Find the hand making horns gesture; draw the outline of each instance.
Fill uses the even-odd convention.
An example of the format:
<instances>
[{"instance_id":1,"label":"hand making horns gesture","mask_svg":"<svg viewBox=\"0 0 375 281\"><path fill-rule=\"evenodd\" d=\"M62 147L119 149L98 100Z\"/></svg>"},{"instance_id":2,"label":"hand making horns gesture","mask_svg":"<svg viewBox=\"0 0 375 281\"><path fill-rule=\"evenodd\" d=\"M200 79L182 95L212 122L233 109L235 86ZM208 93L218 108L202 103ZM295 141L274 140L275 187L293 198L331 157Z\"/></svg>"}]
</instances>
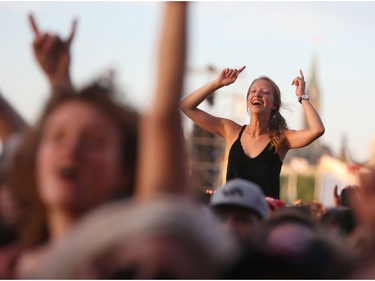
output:
<instances>
[{"instance_id":1,"label":"hand making horns gesture","mask_svg":"<svg viewBox=\"0 0 375 281\"><path fill-rule=\"evenodd\" d=\"M38 62L42 68L52 82L57 79L69 77L70 55L70 46L74 38L76 30L77 20L73 21L70 33L66 40L62 40L58 35L45 32L40 32L38 27L32 14L30 14L29 19L33 32L35 36L33 43L34 54Z\"/></svg>"}]
</instances>

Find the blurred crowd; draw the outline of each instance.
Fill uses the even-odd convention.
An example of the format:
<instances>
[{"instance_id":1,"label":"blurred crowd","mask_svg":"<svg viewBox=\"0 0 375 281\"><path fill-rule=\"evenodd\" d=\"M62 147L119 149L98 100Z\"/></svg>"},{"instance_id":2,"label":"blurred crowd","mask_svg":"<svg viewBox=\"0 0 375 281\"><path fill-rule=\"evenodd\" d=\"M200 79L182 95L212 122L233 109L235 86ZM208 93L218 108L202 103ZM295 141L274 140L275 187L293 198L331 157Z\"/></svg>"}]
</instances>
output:
<instances>
[{"instance_id":1,"label":"blurred crowd","mask_svg":"<svg viewBox=\"0 0 375 281\"><path fill-rule=\"evenodd\" d=\"M70 79L70 46L74 39L77 22L73 22L71 32L65 40L56 35L40 31L33 16L30 16L30 24L35 36L33 46L35 57L51 86L51 96L35 124L27 124L2 96L0 100L0 134L3 145L0 164L0 278L5 279L347 279L375 279L375 169L367 166L358 171L359 186L347 186L339 191L335 188L335 206L328 208L319 202L296 202L289 206L279 199L266 196L257 184L243 179L230 179L207 197L202 196L189 178L188 160L178 103L181 99L186 58L188 2L165 2L159 37L158 78L151 108L142 115L131 107L120 102L110 79L98 80L81 89L76 89Z\"/></svg>"}]
</instances>

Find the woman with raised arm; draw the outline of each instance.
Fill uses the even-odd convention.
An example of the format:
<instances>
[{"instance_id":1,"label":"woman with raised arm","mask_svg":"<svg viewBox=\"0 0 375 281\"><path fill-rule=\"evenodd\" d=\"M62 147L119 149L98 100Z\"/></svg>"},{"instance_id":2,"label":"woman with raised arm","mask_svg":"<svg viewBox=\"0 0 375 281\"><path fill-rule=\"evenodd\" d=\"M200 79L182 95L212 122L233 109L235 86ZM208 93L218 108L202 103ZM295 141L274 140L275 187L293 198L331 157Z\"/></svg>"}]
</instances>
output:
<instances>
[{"instance_id":1,"label":"woman with raised arm","mask_svg":"<svg viewBox=\"0 0 375 281\"><path fill-rule=\"evenodd\" d=\"M245 65L239 69L224 68L217 78L197 90L182 100L180 109L201 128L224 138L230 147L226 179L243 178L254 182L261 186L266 196L279 198L280 186L280 173L284 158L289 149L304 147L323 135L325 128L317 112L309 101L308 96L305 92L305 81L301 69L299 76L292 80L292 85L296 85L296 95L304 110L309 127L301 130L289 130L285 120L280 113L281 101L281 94L279 88L270 78L263 76L253 81L250 86L247 93L247 107L250 114L249 124L241 125L231 120L214 116L198 108L201 103L215 91L236 81L239 75L245 69Z\"/></svg>"},{"instance_id":2,"label":"woman with raised arm","mask_svg":"<svg viewBox=\"0 0 375 281\"><path fill-rule=\"evenodd\" d=\"M13 168L9 175L21 214L25 222L22 227L19 241L0 254L0 278L11 279L26 276L40 264L54 243L60 240L79 218L94 208L120 197L128 197L133 195L138 137L138 113L129 106L120 104L110 84L95 81L87 87L76 91L71 84L69 71L70 61L70 47L75 31L75 21L67 41L61 40L58 36L40 32L33 17L29 16L30 21L35 37L33 43L34 53L40 66L49 79L51 90L51 94L36 124L31 124L19 148L15 153Z\"/></svg>"},{"instance_id":3,"label":"woman with raised arm","mask_svg":"<svg viewBox=\"0 0 375 281\"><path fill-rule=\"evenodd\" d=\"M41 35L32 16L30 20L38 43L44 39L51 42L36 50L47 51L48 47L56 44L66 51L65 59L51 51L51 61L37 59L50 79L53 91L57 90L46 105L37 124L31 127L26 139L17 154L15 171L15 185L25 208L27 218L19 249L5 264L10 266L2 271L0 265L0 278L30 278L37 268L44 265L49 253L57 245L82 217L95 209L116 199L125 198L135 198L142 200L156 197L160 193L186 194L188 184L186 180L186 166L180 157L184 152L183 135L178 106L182 93L182 84L185 65L186 2L166 2L160 41L159 61L171 60L170 64L159 63L158 80L153 107L142 119L140 147L138 151L139 115L130 107L118 103L111 87L96 83L80 90L75 90L62 78L69 78L69 46L73 35L69 37L66 45L48 36ZM172 113L172 121L165 127L165 122L171 119ZM135 178L138 173L137 185ZM74 34L74 24L71 35ZM53 77L59 77L56 81Z\"/></svg>"}]
</instances>

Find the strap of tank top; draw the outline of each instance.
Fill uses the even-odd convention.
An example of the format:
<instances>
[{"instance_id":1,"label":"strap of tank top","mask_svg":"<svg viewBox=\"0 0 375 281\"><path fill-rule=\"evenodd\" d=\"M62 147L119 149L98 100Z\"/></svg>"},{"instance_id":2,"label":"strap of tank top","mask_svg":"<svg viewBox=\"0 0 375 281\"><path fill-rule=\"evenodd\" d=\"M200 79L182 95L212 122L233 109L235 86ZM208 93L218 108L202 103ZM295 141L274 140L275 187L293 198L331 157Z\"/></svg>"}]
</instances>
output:
<instances>
[{"instance_id":1,"label":"strap of tank top","mask_svg":"<svg viewBox=\"0 0 375 281\"><path fill-rule=\"evenodd\" d=\"M239 133L238 139L240 139L243 133L243 132L245 129L247 125L243 125Z\"/></svg>"}]
</instances>

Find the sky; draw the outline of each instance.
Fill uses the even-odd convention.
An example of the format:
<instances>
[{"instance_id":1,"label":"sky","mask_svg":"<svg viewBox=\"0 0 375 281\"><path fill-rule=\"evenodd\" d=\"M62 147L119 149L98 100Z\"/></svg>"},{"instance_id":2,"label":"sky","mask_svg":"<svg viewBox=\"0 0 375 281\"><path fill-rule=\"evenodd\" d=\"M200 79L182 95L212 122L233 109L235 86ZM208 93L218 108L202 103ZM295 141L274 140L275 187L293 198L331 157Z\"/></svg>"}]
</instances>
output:
<instances>
[{"instance_id":1,"label":"sky","mask_svg":"<svg viewBox=\"0 0 375 281\"><path fill-rule=\"evenodd\" d=\"M238 1L190 1L189 14L189 41L185 90L185 95L214 78L215 74L205 71L210 64L218 72L225 67L238 68L243 65L248 66L236 83L220 90L216 96L217 105L211 110L216 114L226 117L230 116L242 123L247 123L249 118L243 105L248 86L255 77L266 75L273 79L280 87L285 108L282 112L291 129L301 129L303 111L295 96L295 88L290 84L302 68L308 84L314 56L317 63L317 77L321 94L321 117L327 130L320 140L332 149L334 154L339 154L344 138L353 160L364 162L370 157L370 147L375 135L375 19L375 2L369 1ZM33 35L26 16L32 11L41 31L56 32L63 37L68 36L73 18L78 18L78 27L72 46L72 81L79 88L111 69L115 71L116 83L124 93L124 101L142 111L149 108L155 85L155 57L163 2L128 1L58 2L16 2L0 2L0 92L20 113L30 124L36 120L49 92L47 80L34 59L31 47Z\"/></svg>"}]
</instances>

